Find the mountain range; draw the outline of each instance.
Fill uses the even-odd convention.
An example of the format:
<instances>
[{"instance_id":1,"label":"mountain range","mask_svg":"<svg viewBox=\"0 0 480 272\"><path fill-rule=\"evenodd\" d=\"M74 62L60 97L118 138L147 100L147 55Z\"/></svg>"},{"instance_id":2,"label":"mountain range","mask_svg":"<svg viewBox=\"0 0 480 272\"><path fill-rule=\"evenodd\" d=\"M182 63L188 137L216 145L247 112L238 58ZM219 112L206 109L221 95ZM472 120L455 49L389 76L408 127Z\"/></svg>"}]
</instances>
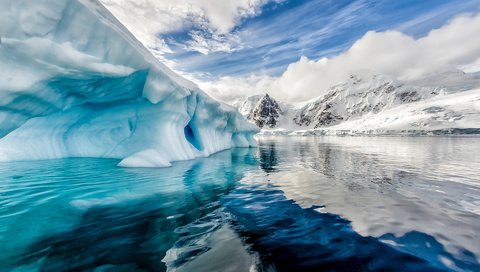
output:
<instances>
[{"instance_id":1,"label":"mountain range","mask_svg":"<svg viewBox=\"0 0 480 272\"><path fill-rule=\"evenodd\" d=\"M480 133L480 73L466 73L456 70L442 73L415 80L398 80L382 74L367 72L351 75L345 81L330 88L317 98L301 103L294 104L280 101L268 94L260 94L236 100L232 103L246 119L260 127L263 134L381 134L404 133L424 133L429 134L442 133Z\"/></svg>"}]
</instances>

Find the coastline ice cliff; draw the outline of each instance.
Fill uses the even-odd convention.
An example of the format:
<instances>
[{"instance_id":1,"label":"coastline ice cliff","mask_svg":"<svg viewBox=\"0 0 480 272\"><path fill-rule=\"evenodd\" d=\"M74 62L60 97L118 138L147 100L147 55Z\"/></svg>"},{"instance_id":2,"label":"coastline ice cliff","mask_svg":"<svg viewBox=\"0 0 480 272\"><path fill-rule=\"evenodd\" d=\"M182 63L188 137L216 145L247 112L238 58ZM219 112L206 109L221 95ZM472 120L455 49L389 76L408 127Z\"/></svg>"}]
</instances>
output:
<instances>
[{"instance_id":1,"label":"coastline ice cliff","mask_svg":"<svg viewBox=\"0 0 480 272\"><path fill-rule=\"evenodd\" d=\"M0 0L0 7L0 161L49 159L71 157L101 157L122 159L119 166L144 167L154 167L169 166L171 161L191 159L233 147L247 147L256 144L253 135L258 131L255 126L246 122L236 109L214 100L192 83L177 75L162 64L139 42L96 0Z\"/></svg>"}]
</instances>

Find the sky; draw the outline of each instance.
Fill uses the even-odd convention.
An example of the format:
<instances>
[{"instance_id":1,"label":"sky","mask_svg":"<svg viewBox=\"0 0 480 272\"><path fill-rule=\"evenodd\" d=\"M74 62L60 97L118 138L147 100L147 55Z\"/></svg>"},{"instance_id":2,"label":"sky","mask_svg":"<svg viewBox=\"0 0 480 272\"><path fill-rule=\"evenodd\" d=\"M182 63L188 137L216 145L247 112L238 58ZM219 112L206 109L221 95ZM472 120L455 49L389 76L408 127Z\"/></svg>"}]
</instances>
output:
<instances>
[{"instance_id":1,"label":"sky","mask_svg":"<svg viewBox=\"0 0 480 272\"><path fill-rule=\"evenodd\" d=\"M228 101L244 96L267 92L281 99L295 102L308 100L323 94L329 87L342 81L350 74L366 69L385 74L401 79L412 79L449 69L461 68L474 71L480 62L480 0L472 0L275 0L100 0L104 5L156 56L170 68L198 84L203 89L218 99Z\"/></svg>"}]
</instances>

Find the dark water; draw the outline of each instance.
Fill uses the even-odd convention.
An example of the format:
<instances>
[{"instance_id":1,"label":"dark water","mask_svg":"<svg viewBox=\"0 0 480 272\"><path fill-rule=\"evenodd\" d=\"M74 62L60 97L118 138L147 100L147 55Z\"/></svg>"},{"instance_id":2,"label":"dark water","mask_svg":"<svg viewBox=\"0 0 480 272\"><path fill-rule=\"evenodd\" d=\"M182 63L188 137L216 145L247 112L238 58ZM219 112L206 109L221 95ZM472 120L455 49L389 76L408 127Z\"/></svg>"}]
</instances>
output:
<instances>
[{"instance_id":1,"label":"dark water","mask_svg":"<svg viewBox=\"0 0 480 272\"><path fill-rule=\"evenodd\" d=\"M176 163L169 169L122 169L115 166L119 161L104 159L72 159L48 161L0 163L0 271L314 271L480 271L480 138L470 137L275 137L259 139L259 147L254 149L236 149L219 153L209 158Z\"/></svg>"}]
</instances>

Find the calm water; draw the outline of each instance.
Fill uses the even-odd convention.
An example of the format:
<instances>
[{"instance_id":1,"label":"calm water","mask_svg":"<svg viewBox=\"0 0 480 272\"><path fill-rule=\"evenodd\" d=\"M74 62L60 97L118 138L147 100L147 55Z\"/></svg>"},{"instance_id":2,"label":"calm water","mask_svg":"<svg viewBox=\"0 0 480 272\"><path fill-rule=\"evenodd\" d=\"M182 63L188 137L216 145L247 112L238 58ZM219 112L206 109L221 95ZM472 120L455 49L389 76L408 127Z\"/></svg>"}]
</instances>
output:
<instances>
[{"instance_id":1,"label":"calm water","mask_svg":"<svg viewBox=\"0 0 480 272\"><path fill-rule=\"evenodd\" d=\"M118 160L98 159L72 159L48 161L5 163L0 164L0 271L196 271L373 271L377 270L412 271L480 271L480 138L462 137L295 137L259 138L259 147L254 149L236 149L219 153L209 158L176 163L169 169L124 169L116 167Z\"/></svg>"}]
</instances>

